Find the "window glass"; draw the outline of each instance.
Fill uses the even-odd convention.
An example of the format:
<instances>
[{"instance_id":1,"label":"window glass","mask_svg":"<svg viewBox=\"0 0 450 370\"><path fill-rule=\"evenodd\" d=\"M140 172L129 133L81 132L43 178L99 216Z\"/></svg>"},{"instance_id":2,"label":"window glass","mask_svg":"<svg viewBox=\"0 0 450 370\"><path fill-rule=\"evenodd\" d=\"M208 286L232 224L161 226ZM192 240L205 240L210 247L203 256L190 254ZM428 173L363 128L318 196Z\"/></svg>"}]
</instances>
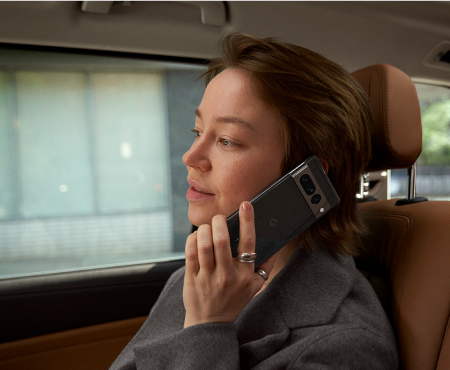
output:
<instances>
[{"instance_id":1,"label":"window glass","mask_svg":"<svg viewBox=\"0 0 450 370\"><path fill-rule=\"evenodd\" d=\"M422 122L422 133L423 137L421 154L418 159L417 164L416 191L416 196L426 197L430 200L450 200L450 89L446 87L417 83L415 83L420 103ZM406 169L391 171L391 198L403 198L407 195L408 179Z\"/></svg>"},{"instance_id":2,"label":"window glass","mask_svg":"<svg viewBox=\"0 0 450 370\"><path fill-rule=\"evenodd\" d=\"M186 179L187 173L181 156L190 146L193 140L189 130L195 122L195 108L199 105L204 89L203 82L196 80L206 67L190 63L166 62L120 57L10 49L0 49L0 277L104 266L113 264L136 263L184 256L184 243L191 227L187 215L188 204L185 197L188 186Z\"/></svg>"},{"instance_id":3,"label":"window glass","mask_svg":"<svg viewBox=\"0 0 450 370\"><path fill-rule=\"evenodd\" d=\"M166 135L163 88L163 77L159 74L92 74L92 84L93 116L97 153L99 202L98 206L101 213L126 212L148 209L162 208L169 209L169 177L168 139Z\"/></svg>"},{"instance_id":4,"label":"window glass","mask_svg":"<svg viewBox=\"0 0 450 370\"><path fill-rule=\"evenodd\" d=\"M12 173L13 172L11 167L13 162L12 153L11 126L13 123L9 121L8 78L7 74L0 71L0 221L14 216L13 191L14 191Z\"/></svg>"},{"instance_id":5,"label":"window glass","mask_svg":"<svg viewBox=\"0 0 450 370\"><path fill-rule=\"evenodd\" d=\"M15 100L16 110L15 121L18 128L17 144L19 148L20 165L18 166L21 195L21 205L18 211L25 218L52 216L62 216L74 214L91 214L93 210L93 194L89 156L88 134L84 93L86 89L84 75L79 73L45 72L27 72L14 72L12 76L15 86Z\"/></svg>"}]
</instances>

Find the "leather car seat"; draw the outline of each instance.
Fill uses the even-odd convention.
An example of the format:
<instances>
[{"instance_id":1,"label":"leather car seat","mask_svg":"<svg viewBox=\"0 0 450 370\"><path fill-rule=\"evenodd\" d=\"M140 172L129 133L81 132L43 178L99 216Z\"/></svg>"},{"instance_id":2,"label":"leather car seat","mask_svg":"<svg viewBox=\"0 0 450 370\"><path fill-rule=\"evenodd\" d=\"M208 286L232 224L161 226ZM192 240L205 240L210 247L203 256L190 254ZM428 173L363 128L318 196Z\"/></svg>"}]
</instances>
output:
<instances>
[{"instance_id":1,"label":"leather car seat","mask_svg":"<svg viewBox=\"0 0 450 370\"><path fill-rule=\"evenodd\" d=\"M450 307L450 202L440 201L425 201L403 205L396 205L396 200L378 200L359 204L360 214L368 230L362 241L364 252L356 259L357 267L378 275L386 281L390 287L390 303L386 310L390 318L397 337L401 368L407 370L450 369L450 331L449 327ZM378 64L357 71L352 74L368 95L374 112L375 120L372 132L372 158L366 172L400 168L411 168L421 152L422 138L420 108L416 91L414 85L408 76L394 67L383 64Z\"/></svg>"}]
</instances>

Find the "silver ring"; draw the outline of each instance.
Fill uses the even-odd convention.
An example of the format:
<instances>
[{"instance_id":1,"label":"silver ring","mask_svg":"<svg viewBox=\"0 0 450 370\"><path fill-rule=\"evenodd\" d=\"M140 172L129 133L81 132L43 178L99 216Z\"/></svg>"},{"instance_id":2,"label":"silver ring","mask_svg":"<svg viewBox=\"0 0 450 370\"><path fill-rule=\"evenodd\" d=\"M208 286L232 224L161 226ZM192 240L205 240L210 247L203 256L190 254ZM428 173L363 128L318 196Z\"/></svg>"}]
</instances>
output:
<instances>
[{"instance_id":1,"label":"silver ring","mask_svg":"<svg viewBox=\"0 0 450 370\"><path fill-rule=\"evenodd\" d=\"M268 276L266 272L263 270L258 268L257 270L256 268L256 272L266 281L268 280Z\"/></svg>"},{"instance_id":2,"label":"silver ring","mask_svg":"<svg viewBox=\"0 0 450 370\"><path fill-rule=\"evenodd\" d=\"M237 255L236 259L238 262L249 263L254 263L256 259L257 254L255 253L242 253Z\"/></svg>"}]
</instances>

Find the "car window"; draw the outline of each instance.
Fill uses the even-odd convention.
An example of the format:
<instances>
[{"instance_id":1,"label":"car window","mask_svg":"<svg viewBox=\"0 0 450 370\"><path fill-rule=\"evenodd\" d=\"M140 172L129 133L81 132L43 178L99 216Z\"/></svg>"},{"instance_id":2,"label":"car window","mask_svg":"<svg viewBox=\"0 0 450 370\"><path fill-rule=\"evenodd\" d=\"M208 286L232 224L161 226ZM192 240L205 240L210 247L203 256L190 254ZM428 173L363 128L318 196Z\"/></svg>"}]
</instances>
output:
<instances>
[{"instance_id":1,"label":"car window","mask_svg":"<svg viewBox=\"0 0 450 370\"><path fill-rule=\"evenodd\" d=\"M180 158L194 140L190 131L195 121L194 110L199 105L205 84L197 79L206 68L197 62L152 60L119 55L94 55L44 50L23 50L6 47L0 50L0 277L172 258L184 257L184 241L191 227L186 216L188 205L185 196L188 185L186 179L187 173Z\"/></svg>"},{"instance_id":2,"label":"car window","mask_svg":"<svg viewBox=\"0 0 450 370\"><path fill-rule=\"evenodd\" d=\"M430 200L450 200L450 88L439 86L420 83L415 83L420 103L423 135L422 150L417 162L416 195L428 198ZM407 192L408 182L407 169L391 170L391 176L390 189L392 198L404 198Z\"/></svg>"}]
</instances>

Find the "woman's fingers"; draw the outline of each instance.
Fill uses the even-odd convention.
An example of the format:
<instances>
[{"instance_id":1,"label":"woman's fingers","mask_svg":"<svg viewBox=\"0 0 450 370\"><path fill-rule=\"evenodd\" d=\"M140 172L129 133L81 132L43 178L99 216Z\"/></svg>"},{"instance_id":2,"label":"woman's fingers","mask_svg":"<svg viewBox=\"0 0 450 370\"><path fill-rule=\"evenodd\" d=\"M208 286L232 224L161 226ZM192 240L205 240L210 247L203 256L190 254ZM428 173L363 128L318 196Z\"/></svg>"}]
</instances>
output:
<instances>
[{"instance_id":1,"label":"woman's fingers","mask_svg":"<svg viewBox=\"0 0 450 370\"><path fill-rule=\"evenodd\" d=\"M226 221L226 217L223 215L215 215L212 220L212 234L213 238L214 250L215 263L216 267L224 272L229 272L232 267L233 262L231 250L230 245L230 241L228 229Z\"/></svg>"},{"instance_id":2,"label":"woman's fingers","mask_svg":"<svg viewBox=\"0 0 450 370\"><path fill-rule=\"evenodd\" d=\"M247 201L241 203L239 211L240 238L238 249L238 253L251 253L255 252L255 244L256 238L255 231L254 214L253 207L251 203Z\"/></svg>"},{"instance_id":3,"label":"woman's fingers","mask_svg":"<svg viewBox=\"0 0 450 370\"><path fill-rule=\"evenodd\" d=\"M266 280L257 271L259 269L263 270L266 274L267 278L268 278L274 266L278 252L277 252L259 266L258 267L256 271L253 278L255 289L255 291L259 291Z\"/></svg>"},{"instance_id":4,"label":"woman's fingers","mask_svg":"<svg viewBox=\"0 0 450 370\"><path fill-rule=\"evenodd\" d=\"M247 253L255 253L255 246L256 238L255 231L254 214L253 207L251 203L247 201L241 203L239 211L240 238L238 248L238 254ZM238 267L253 271L255 267L253 263L246 263L240 262Z\"/></svg>"},{"instance_id":5,"label":"woman's fingers","mask_svg":"<svg viewBox=\"0 0 450 370\"><path fill-rule=\"evenodd\" d=\"M214 249L212 237L212 229L210 225L205 224L200 226L197 231L197 247L198 259L200 267L200 271L204 270L203 271L209 274L214 270L215 263L214 254Z\"/></svg>"},{"instance_id":6,"label":"woman's fingers","mask_svg":"<svg viewBox=\"0 0 450 370\"><path fill-rule=\"evenodd\" d=\"M186 272L193 276L197 275L200 267L198 259L197 240L197 232L194 232L187 237L185 248L186 268Z\"/></svg>"},{"instance_id":7,"label":"woman's fingers","mask_svg":"<svg viewBox=\"0 0 450 370\"><path fill-rule=\"evenodd\" d=\"M186 310L185 327L197 324L211 322L234 322L244 308L264 283L263 278L254 273L255 263L244 263L233 260L231 253L228 229L225 216L217 215L212 220L211 225L201 225L196 233L189 236L186 245L186 273L188 277L184 279L183 300ZM254 253L256 236L255 236L254 213L252 205L248 202L243 202L239 208L240 231L240 241L237 253ZM273 258L261 266L271 271L273 265ZM260 279L255 281L255 275Z\"/></svg>"}]
</instances>

